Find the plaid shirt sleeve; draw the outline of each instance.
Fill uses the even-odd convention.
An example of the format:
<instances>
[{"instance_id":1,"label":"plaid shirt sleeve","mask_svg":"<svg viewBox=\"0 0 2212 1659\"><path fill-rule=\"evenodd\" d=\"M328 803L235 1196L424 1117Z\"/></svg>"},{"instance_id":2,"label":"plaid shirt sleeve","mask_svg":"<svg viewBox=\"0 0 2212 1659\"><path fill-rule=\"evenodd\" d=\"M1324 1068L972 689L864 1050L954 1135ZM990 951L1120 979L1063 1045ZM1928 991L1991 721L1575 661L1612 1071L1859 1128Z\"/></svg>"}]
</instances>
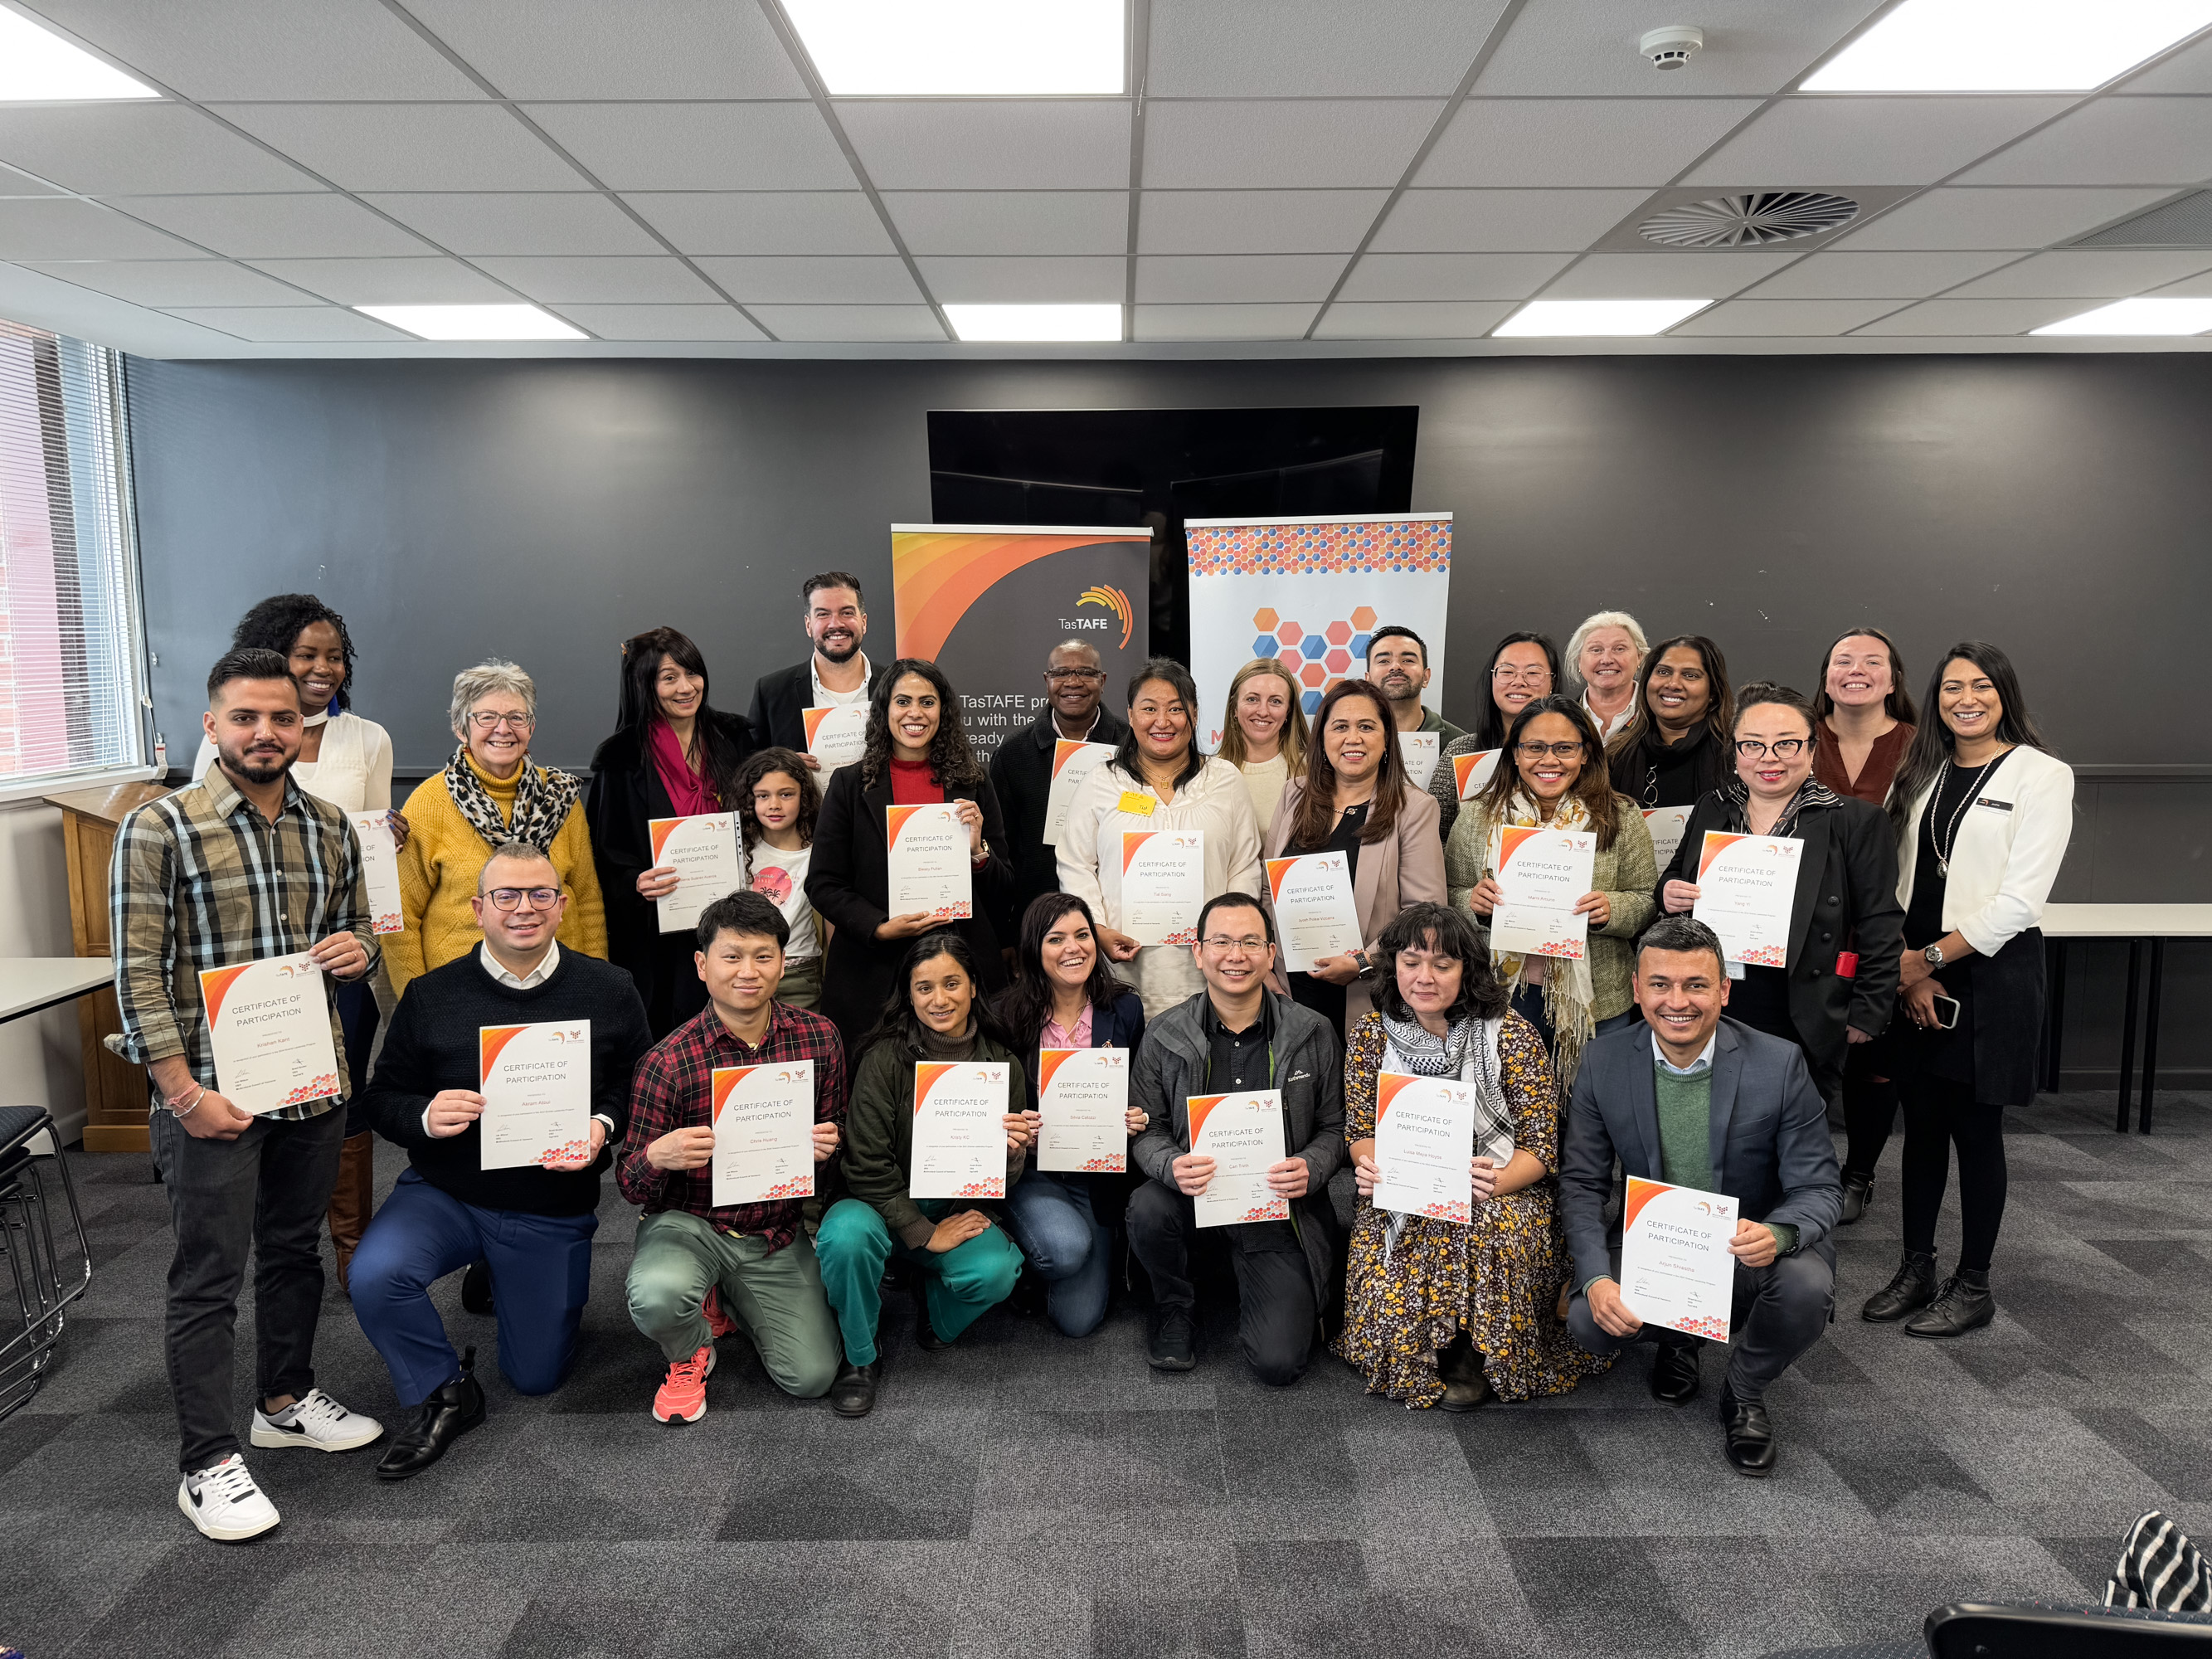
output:
<instances>
[{"instance_id":1,"label":"plaid shirt sleeve","mask_svg":"<svg viewBox=\"0 0 2212 1659\"><path fill-rule=\"evenodd\" d=\"M171 900L175 869L175 848L166 819L143 809L130 813L118 832L110 872L110 922L125 1057L141 1065L188 1054L188 1045L171 993L175 953Z\"/></svg>"},{"instance_id":2,"label":"plaid shirt sleeve","mask_svg":"<svg viewBox=\"0 0 2212 1659\"><path fill-rule=\"evenodd\" d=\"M639 1064L633 1074L625 1148L616 1164L617 1184L624 1199L650 1212L671 1207L690 1208L685 1205L670 1206L665 1198L673 1173L654 1168L647 1158L647 1149L659 1138L684 1125L683 1095L676 1085L677 1065L669 1052L683 1035L680 1031L654 1048Z\"/></svg>"}]
</instances>

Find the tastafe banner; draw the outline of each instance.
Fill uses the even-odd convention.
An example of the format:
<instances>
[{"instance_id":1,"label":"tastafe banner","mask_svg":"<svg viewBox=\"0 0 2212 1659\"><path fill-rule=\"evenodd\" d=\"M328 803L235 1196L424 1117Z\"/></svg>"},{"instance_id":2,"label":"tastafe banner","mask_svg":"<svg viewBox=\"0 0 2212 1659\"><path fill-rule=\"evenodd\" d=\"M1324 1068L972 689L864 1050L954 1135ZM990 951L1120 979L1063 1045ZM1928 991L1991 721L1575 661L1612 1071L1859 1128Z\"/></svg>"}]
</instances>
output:
<instances>
[{"instance_id":1,"label":"tastafe banner","mask_svg":"<svg viewBox=\"0 0 2212 1659\"><path fill-rule=\"evenodd\" d=\"M1370 632L1393 623L1413 628L1425 641L1432 677L1422 699L1426 708L1441 708L1453 517L1448 514L1298 520L1188 520L1191 668L1199 690L1203 747L1218 748L1229 687L1238 670L1255 657L1279 658L1303 688L1302 703L1310 717L1337 680L1363 674Z\"/></svg>"},{"instance_id":2,"label":"tastafe banner","mask_svg":"<svg viewBox=\"0 0 2212 1659\"><path fill-rule=\"evenodd\" d=\"M1012 732L1029 724L1045 706L1043 672L1052 647L1073 637L1096 646L1108 675L1103 702L1117 713L1126 702L1127 675L1148 655L1150 533L1146 529L897 525L891 526L896 654L935 660L962 699L969 734L979 756L986 758Z\"/></svg>"}]
</instances>

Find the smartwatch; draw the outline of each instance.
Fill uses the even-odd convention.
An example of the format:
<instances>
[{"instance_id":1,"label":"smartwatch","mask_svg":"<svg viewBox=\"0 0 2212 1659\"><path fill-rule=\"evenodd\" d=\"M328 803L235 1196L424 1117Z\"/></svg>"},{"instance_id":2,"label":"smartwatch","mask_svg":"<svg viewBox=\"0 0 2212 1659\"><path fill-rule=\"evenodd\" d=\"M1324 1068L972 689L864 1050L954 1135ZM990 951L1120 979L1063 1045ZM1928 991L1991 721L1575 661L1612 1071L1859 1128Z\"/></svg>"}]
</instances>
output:
<instances>
[{"instance_id":1,"label":"smartwatch","mask_svg":"<svg viewBox=\"0 0 2212 1659\"><path fill-rule=\"evenodd\" d=\"M1354 951L1352 955L1358 969L1358 978L1362 981L1369 981L1375 977L1376 969L1366 951L1362 949Z\"/></svg>"}]
</instances>

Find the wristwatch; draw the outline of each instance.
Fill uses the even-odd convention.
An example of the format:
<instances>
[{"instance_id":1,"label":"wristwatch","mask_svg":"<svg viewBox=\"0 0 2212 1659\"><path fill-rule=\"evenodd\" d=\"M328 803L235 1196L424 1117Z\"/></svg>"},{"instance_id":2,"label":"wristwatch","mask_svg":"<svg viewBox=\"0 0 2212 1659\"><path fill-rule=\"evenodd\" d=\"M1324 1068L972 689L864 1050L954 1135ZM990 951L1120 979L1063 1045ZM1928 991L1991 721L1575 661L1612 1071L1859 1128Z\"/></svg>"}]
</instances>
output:
<instances>
[{"instance_id":1,"label":"wristwatch","mask_svg":"<svg viewBox=\"0 0 2212 1659\"><path fill-rule=\"evenodd\" d=\"M1931 944L1924 949L1923 954L1925 960L1932 968L1939 969L1945 965L1946 957L1939 944Z\"/></svg>"},{"instance_id":2,"label":"wristwatch","mask_svg":"<svg viewBox=\"0 0 2212 1659\"><path fill-rule=\"evenodd\" d=\"M987 866L991 856L991 849L987 839L981 843L980 850L971 854L971 868L980 869Z\"/></svg>"},{"instance_id":3,"label":"wristwatch","mask_svg":"<svg viewBox=\"0 0 2212 1659\"><path fill-rule=\"evenodd\" d=\"M1362 981L1370 980L1375 976L1376 969L1364 949L1354 951L1352 954L1353 959L1358 965L1358 978Z\"/></svg>"}]
</instances>

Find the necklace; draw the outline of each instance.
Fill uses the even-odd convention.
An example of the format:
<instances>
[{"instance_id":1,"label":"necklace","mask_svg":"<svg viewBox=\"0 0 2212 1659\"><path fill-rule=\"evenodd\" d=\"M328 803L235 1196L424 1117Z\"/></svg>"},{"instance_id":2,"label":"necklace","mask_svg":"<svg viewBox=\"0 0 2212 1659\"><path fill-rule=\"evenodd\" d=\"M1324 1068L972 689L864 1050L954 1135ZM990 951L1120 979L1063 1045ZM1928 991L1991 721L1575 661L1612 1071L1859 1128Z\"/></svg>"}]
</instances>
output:
<instances>
[{"instance_id":1,"label":"necklace","mask_svg":"<svg viewBox=\"0 0 2212 1659\"><path fill-rule=\"evenodd\" d=\"M1934 838L1937 855L1936 867L1938 877L1948 880L1949 857L1954 848L1960 822L1966 809L1978 795L1988 775L2004 757L2002 752L1979 768L1952 811L1948 823Z\"/></svg>"}]
</instances>

